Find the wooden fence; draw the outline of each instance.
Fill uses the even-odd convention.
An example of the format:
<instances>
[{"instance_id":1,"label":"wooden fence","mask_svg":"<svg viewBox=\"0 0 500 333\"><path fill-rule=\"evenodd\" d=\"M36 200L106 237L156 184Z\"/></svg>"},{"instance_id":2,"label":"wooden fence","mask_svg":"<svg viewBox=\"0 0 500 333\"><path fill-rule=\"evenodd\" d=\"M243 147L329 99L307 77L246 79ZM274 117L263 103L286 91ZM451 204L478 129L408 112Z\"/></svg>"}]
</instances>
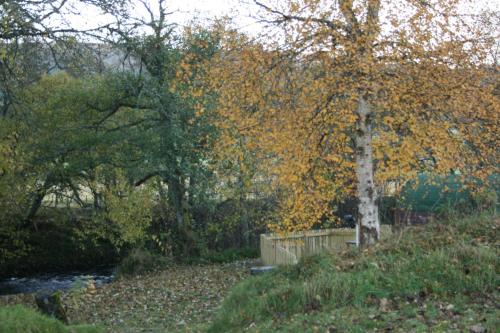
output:
<instances>
[{"instance_id":1,"label":"wooden fence","mask_svg":"<svg viewBox=\"0 0 500 333\"><path fill-rule=\"evenodd\" d=\"M332 252L338 251L346 248L349 242L351 243L356 240L356 229L341 228L335 229L324 229L282 234L261 234L260 241L261 258L264 265L296 264L302 256L306 256L325 251ZM390 233L390 226L383 225L381 228L381 238L387 237Z\"/></svg>"}]
</instances>

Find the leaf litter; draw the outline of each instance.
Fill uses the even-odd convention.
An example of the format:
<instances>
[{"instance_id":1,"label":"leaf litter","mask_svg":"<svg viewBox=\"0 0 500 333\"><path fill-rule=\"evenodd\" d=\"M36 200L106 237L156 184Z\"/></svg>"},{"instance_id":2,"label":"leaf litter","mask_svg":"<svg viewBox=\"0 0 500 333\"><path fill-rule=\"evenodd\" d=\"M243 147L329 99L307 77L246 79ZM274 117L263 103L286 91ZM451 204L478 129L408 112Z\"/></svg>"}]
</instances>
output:
<instances>
[{"instance_id":1,"label":"leaf litter","mask_svg":"<svg viewBox=\"0 0 500 333\"><path fill-rule=\"evenodd\" d=\"M190 332L198 332L200 326L210 322L212 317L231 288L238 282L249 275L249 267L255 263L251 260L244 260L230 263L182 266L173 266L165 270L155 272L145 275L141 275L119 279L111 283L97 287L91 284L86 288L78 289L63 293L63 302L67 309L67 313L71 323L84 323L104 326L108 332L169 332L173 331ZM33 295L20 294L0 297L0 305L13 304L21 304L31 307L36 307Z\"/></svg>"}]
</instances>

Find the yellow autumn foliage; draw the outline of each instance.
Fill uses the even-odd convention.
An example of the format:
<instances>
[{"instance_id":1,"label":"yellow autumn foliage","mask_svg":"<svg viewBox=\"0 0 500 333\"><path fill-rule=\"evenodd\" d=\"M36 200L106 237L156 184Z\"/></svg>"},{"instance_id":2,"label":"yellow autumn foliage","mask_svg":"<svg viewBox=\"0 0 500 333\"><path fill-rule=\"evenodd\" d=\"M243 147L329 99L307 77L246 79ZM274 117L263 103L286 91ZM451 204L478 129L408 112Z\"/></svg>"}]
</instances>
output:
<instances>
[{"instance_id":1,"label":"yellow autumn foliage","mask_svg":"<svg viewBox=\"0 0 500 333\"><path fill-rule=\"evenodd\" d=\"M408 0L329 1L299 0L259 2L267 22L275 22L276 27L258 39L253 39L220 26L221 50L207 66L202 89L217 96L217 125L221 131L220 150L230 156L240 149L253 152L273 187L285 189L281 212L281 228L288 230L309 228L322 217L331 215L331 203L357 195L356 154L355 138L359 130L359 116L356 112L359 99L363 98L369 103L371 111L367 122L373 129L372 143L376 188L388 183L401 184L425 170L442 176L456 170L470 179L487 180L488 175L498 171L498 130L500 110L498 65L488 56L497 41L488 33L493 27L482 25L489 20L464 19L463 11L465 1L433 0L426 1Z\"/></svg>"}]
</instances>

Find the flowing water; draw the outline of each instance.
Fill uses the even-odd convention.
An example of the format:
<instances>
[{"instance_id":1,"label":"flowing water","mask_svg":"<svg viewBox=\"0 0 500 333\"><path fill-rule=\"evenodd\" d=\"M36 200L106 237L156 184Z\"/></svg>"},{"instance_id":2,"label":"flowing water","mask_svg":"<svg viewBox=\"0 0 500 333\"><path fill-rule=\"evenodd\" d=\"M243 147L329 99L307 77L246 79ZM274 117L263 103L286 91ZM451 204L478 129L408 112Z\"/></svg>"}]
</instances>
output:
<instances>
[{"instance_id":1,"label":"flowing water","mask_svg":"<svg viewBox=\"0 0 500 333\"><path fill-rule=\"evenodd\" d=\"M33 293L41 291L47 291L66 290L86 286L89 281L93 280L96 286L109 283L114 279L114 271L113 267L100 267L93 270L85 271L78 271L63 273L50 273L29 277L13 277L6 279L0 281L0 295L6 295L24 293Z\"/></svg>"}]
</instances>

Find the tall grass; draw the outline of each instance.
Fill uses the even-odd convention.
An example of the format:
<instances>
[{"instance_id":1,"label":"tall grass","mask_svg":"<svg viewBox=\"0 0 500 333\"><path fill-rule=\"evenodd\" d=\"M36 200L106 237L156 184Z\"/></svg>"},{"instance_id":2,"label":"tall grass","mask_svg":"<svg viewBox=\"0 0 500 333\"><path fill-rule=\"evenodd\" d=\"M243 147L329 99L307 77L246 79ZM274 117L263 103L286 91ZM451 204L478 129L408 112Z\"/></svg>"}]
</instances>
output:
<instances>
[{"instance_id":1,"label":"tall grass","mask_svg":"<svg viewBox=\"0 0 500 333\"><path fill-rule=\"evenodd\" d=\"M342 308L360 309L376 303L383 299L389 299L394 301L421 298L451 298L462 295L478 297L488 297L493 293L498 293L500 260L498 248L495 244L498 236L499 220L491 215L483 215L457 220L442 221L422 228L410 229L402 235L396 235L392 238L360 253L354 249L336 256L322 255L303 259L298 265L291 267L283 267L275 272L266 275L250 278L237 285L225 302L209 332L228 332L239 331L262 321L286 321L293 316Z\"/></svg>"}]
</instances>

